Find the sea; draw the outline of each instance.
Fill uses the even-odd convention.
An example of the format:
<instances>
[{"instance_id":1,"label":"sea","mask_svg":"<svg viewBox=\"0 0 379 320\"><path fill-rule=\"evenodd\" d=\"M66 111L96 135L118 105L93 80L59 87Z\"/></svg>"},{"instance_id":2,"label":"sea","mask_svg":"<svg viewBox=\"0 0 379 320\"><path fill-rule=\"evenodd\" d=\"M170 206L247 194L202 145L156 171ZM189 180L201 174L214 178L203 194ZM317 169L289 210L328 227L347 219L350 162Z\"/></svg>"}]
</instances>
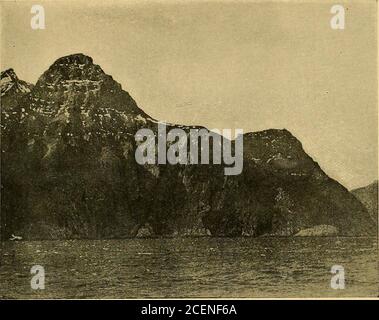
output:
<instances>
[{"instance_id":1,"label":"sea","mask_svg":"<svg viewBox=\"0 0 379 320\"><path fill-rule=\"evenodd\" d=\"M0 242L0 299L121 299L144 298L340 298L352 297L357 298L378 297L378 242L376 238L334 237L290 237L230 238L199 237L201 238L165 238L101 240L17 241ZM32 282L36 283L36 276L45 276L38 289L33 289ZM40 265L38 272L31 268ZM336 273L339 279L336 287Z\"/></svg>"}]
</instances>

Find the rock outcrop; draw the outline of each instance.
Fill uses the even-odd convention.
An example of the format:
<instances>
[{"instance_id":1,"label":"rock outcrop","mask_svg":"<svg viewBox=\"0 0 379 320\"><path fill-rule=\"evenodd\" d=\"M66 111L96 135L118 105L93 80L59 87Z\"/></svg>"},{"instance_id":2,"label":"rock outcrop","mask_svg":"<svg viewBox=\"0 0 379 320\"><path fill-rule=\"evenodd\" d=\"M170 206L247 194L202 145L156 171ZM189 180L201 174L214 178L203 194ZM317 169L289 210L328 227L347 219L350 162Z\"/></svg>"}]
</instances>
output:
<instances>
[{"instance_id":1,"label":"rock outcrop","mask_svg":"<svg viewBox=\"0 0 379 320\"><path fill-rule=\"evenodd\" d=\"M334 236L338 235L338 230L336 227L328 225L318 225L311 228L304 229L295 234L295 236L305 237L308 236Z\"/></svg>"},{"instance_id":2,"label":"rock outcrop","mask_svg":"<svg viewBox=\"0 0 379 320\"><path fill-rule=\"evenodd\" d=\"M244 134L244 164L242 174L234 176L224 176L224 165L138 165L135 159L136 142L134 136L139 128L149 128L157 134L157 122L142 111L130 95L86 55L76 54L58 59L39 79L35 86L28 85L12 76L6 82L1 101L2 157L2 177L1 237L7 240L11 234L21 235L24 239L115 238L142 236L197 236L201 235L224 236L294 235L303 229L321 225L334 225L341 235L374 235L375 229L367 210L346 188L326 175L315 161L305 153L300 142L289 131L274 129ZM181 128L187 132L196 127L168 124L169 128Z\"/></svg>"}]
</instances>

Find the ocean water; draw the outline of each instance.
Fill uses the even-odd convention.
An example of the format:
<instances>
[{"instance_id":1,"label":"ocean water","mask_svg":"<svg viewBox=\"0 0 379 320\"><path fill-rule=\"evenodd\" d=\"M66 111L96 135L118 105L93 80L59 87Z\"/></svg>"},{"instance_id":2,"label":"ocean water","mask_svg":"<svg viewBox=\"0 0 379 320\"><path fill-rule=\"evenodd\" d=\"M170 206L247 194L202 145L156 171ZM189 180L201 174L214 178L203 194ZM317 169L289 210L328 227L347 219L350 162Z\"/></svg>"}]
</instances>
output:
<instances>
[{"instance_id":1,"label":"ocean water","mask_svg":"<svg viewBox=\"0 0 379 320\"><path fill-rule=\"evenodd\" d=\"M316 238L264 237L262 238L204 238L93 240L2 242L0 256L0 298L165 298L247 298L270 297L274 298L309 297L378 297L378 247L377 240L373 238ZM42 265L45 270L45 290L32 290L30 284L32 276L30 270L33 265ZM342 265L345 273L345 289L335 290L330 287L332 265Z\"/></svg>"}]
</instances>

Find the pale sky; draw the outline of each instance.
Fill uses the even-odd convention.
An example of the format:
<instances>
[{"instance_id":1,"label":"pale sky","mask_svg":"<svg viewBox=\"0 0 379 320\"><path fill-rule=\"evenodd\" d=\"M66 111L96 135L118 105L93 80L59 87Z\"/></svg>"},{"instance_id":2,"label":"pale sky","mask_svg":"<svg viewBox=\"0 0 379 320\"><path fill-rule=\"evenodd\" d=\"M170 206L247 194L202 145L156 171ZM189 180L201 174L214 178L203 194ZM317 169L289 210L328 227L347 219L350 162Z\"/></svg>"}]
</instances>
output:
<instances>
[{"instance_id":1,"label":"pale sky","mask_svg":"<svg viewBox=\"0 0 379 320\"><path fill-rule=\"evenodd\" d=\"M298 2L262 2L212 1L208 2L172 1L101 1L39 1L45 8L46 30L34 30L30 27L31 5L37 2L14 1L1 3L1 70L12 67L20 78L32 83L59 57L80 52L88 55L129 92L143 110L154 118L176 123L201 125L211 128L242 128L245 132L276 128L287 128L301 141L306 152L316 160L325 172L350 189L368 184L377 179L378 145L376 14L376 1L337 2L345 6L345 30L333 30L330 26L330 8L335 2L323 1L303 3Z\"/></svg>"}]
</instances>

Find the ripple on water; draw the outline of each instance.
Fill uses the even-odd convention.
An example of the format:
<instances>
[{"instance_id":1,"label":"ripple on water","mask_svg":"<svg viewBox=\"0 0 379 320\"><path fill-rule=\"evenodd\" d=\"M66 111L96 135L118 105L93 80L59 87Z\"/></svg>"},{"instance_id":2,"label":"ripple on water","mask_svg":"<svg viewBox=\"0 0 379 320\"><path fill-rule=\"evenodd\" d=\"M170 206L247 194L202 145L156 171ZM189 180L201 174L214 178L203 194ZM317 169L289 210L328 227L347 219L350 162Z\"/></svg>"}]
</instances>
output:
<instances>
[{"instance_id":1,"label":"ripple on water","mask_svg":"<svg viewBox=\"0 0 379 320\"><path fill-rule=\"evenodd\" d=\"M3 242L0 269L0 297L7 298L146 298L169 297L330 297L373 297L378 295L377 240L369 238L267 238L221 238L147 239L105 240L88 241L81 240L57 241ZM46 268L46 290L37 292L30 289L30 267L38 263ZM346 277L346 289L337 291L330 288L331 268L335 264L344 266Z\"/></svg>"}]
</instances>

